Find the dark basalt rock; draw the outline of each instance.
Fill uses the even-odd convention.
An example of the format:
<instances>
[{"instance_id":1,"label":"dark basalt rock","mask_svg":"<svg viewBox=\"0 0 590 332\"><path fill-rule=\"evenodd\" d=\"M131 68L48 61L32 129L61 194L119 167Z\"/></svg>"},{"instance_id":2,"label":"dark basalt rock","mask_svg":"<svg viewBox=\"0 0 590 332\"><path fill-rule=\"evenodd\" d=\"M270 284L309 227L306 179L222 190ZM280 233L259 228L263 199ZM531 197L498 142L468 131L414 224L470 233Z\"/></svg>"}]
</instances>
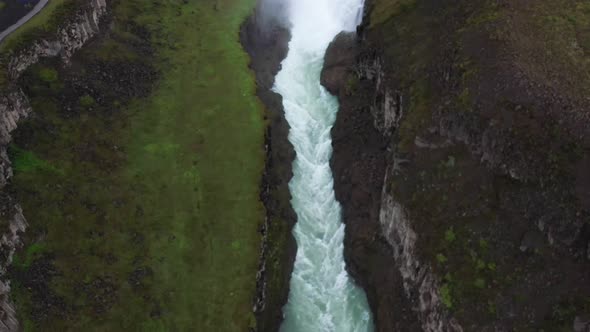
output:
<instances>
[{"instance_id":1,"label":"dark basalt rock","mask_svg":"<svg viewBox=\"0 0 590 332\"><path fill-rule=\"evenodd\" d=\"M350 72L358 54L357 42L355 33L347 33L343 32L336 36L335 40L331 43L326 52L323 70L321 73L321 83L331 94L338 95L340 94L341 89L345 89L347 80L352 73ZM351 77L352 81L355 77Z\"/></svg>"},{"instance_id":2,"label":"dark basalt rock","mask_svg":"<svg viewBox=\"0 0 590 332\"><path fill-rule=\"evenodd\" d=\"M382 234L379 218L382 185L387 161L385 151L388 141L374 125L374 119L370 109L378 93L373 82L365 77L359 77L354 70L360 49L356 34L339 34L327 49L321 83L331 92L338 95L340 103L340 109L332 133L334 153L331 162L334 178L335 195L343 207L343 220L346 225L344 253L348 271L366 292L378 331L419 331L420 327L414 314L411 309L413 305L404 294L401 277L394 261L391 248Z\"/></svg>"},{"instance_id":3,"label":"dark basalt rock","mask_svg":"<svg viewBox=\"0 0 590 332\"><path fill-rule=\"evenodd\" d=\"M274 79L280 68L281 61L287 56L290 37L289 31L280 20L283 8L274 0L260 0L256 11L243 25L241 31L241 43L252 59L250 65L256 76L257 94L265 106L268 124L265 139L266 152L267 156L265 170L261 185L261 199L266 209L266 219L261 231L264 238L261 252L259 272L257 278L257 296L254 307L257 320L257 328L259 332L278 331L283 318L282 307L286 304L289 292L289 285L296 253L296 242L291 232L297 218L290 204L291 199L288 184L292 176L292 165L295 155L293 148L288 140L289 126L285 118L281 96L271 90L274 84Z\"/></svg>"}]
</instances>

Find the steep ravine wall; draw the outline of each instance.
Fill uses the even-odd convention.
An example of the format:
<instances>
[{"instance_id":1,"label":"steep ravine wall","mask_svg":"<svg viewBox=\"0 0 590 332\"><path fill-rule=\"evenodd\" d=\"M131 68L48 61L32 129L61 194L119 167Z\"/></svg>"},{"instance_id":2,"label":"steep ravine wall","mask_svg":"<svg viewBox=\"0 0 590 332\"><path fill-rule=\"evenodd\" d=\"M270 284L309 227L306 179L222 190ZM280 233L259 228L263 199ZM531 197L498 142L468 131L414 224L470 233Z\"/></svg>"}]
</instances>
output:
<instances>
[{"instance_id":1,"label":"steep ravine wall","mask_svg":"<svg viewBox=\"0 0 590 332\"><path fill-rule=\"evenodd\" d=\"M72 55L99 32L101 22L107 13L108 5L106 0L88 0L72 17L66 18L53 37L35 41L30 45L9 55L7 68L2 70L7 70L9 80L0 95L0 224L3 229L0 241L1 258L0 265L0 278L3 279L15 251L21 245L20 234L26 230L27 223L20 206L3 190L13 173L7 151L9 145L11 141L11 132L16 129L20 120L26 118L33 111L26 97L16 84L21 74L30 66L38 62L40 58L59 56L66 64ZM10 284L5 280L0 280L0 331L17 331L19 327L14 306L10 299Z\"/></svg>"},{"instance_id":2,"label":"steep ravine wall","mask_svg":"<svg viewBox=\"0 0 590 332\"><path fill-rule=\"evenodd\" d=\"M333 167L337 199L342 203L346 226L345 253L350 272L366 290L379 331L507 331L523 329L566 330L584 331L590 324L584 317L589 313L587 278L590 267L587 194L588 134L579 123L569 122L570 113L559 110L577 110L576 117L582 120L588 107L556 79L550 88L534 74L524 72L520 60L537 66L536 57L525 58L520 44L524 37L550 40L550 36L530 36L535 29L509 30L530 14L517 3L493 7L484 1L462 1L453 5L427 0L391 5L386 1L368 1L364 21L356 36L339 35L329 47L321 82L340 99L340 109L332 134L334 138Z\"/></svg>"},{"instance_id":3,"label":"steep ravine wall","mask_svg":"<svg viewBox=\"0 0 590 332\"><path fill-rule=\"evenodd\" d=\"M261 232L263 236L257 281L257 297L255 301L254 309L257 319L257 330L261 332L271 332L278 331L283 319L282 308L286 304L289 292L289 285L296 252L296 243L291 231L296 221L296 215L291 206L291 197L288 184L292 176L292 164L295 156L293 147L288 140L289 126L284 116L282 97L273 91L274 79L280 68L282 60L287 56L290 34L284 23L284 2L272 0L259 0L256 10L243 25L241 31L241 43L252 59L250 65L256 77L258 96L265 106L267 125L265 137L266 163L261 189L261 198L266 210L266 217Z\"/></svg>"},{"instance_id":4,"label":"steep ravine wall","mask_svg":"<svg viewBox=\"0 0 590 332\"><path fill-rule=\"evenodd\" d=\"M335 174L335 186L338 199L343 204L344 218L347 227L345 252L350 272L366 290L375 318L378 331L406 331L421 330L430 332L447 331L462 331L460 325L448 315L442 306L439 294L439 282L428 265L420 261L415 252L416 235L403 208L388 192L388 183L394 172L395 166L391 144L391 136L403 115L402 97L386 85L381 58L372 52L362 53L360 42L354 34L340 34L330 46L326 56L325 68L322 74L322 83L333 93L339 96L341 107L333 132L334 140L334 153L332 164ZM353 94L351 85L357 85Z\"/></svg>"}]
</instances>

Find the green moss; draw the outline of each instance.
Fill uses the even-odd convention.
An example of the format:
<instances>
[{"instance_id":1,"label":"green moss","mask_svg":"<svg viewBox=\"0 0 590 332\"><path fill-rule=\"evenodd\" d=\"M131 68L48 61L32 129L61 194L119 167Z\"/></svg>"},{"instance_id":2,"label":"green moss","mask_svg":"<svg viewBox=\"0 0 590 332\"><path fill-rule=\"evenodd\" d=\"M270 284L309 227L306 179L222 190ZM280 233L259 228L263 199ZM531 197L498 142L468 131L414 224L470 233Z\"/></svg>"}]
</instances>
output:
<instances>
[{"instance_id":1,"label":"green moss","mask_svg":"<svg viewBox=\"0 0 590 332\"><path fill-rule=\"evenodd\" d=\"M417 134L431 123L432 118L429 89L426 82L422 81L412 86L410 94L411 94L411 103L398 131L399 140L398 149L402 152L408 151L413 146Z\"/></svg>"},{"instance_id":2,"label":"green moss","mask_svg":"<svg viewBox=\"0 0 590 332\"><path fill-rule=\"evenodd\" d=\"M477 259L475 263L475 266L478 271L482 271L482 270L486 269L486 264L483 260L479 259Z\"/></svg>"},{"instance_id":3,"label":"green moss","mask_svg":"<svg viewBox=\"0 0 590 332\"><path fill-rule=\"evenodd\" d=\"M46 247L43 243L35 243L28 246L27 247L24 253L14 256L13 265L16 269L27 269L31 267L32 262L40 257L45 253Z\"/></svg>"},{"instance_id":4,"label":"green moss","mask_svg":"<svg viewBox=\"0 0 590 332\"><path fill-rule=\"evenodd\" d=\"M359 80L357 76L353 74L349 74L346 81L345 88L345 92L347 95L351 95L357 89L359 84Z\"/></svg>"},{"instance_id":5,"label":"green moss","mask_svg":"<svg viewBox=\"0 0 590 332\"><path fill-rule=\"evenodd\" d=\"M497 308L496 304L492 301L488 301L488 312L491 316L495 316L497 312Z\"/></svg>"},{"instance_id":6,"label":"green moss","mask_svg":"<svg viewBox=\"0 0 590 332\"><path fill-rule=\"evenodd\" d=\"M452 244L456 239L456 235L454 230L452 227L445 231L445 241L450 244Z\"/></svg>"},{"instance_id":7,"label":"green moss","mask_svg":"<svg viewBox=\"0 0 590 332\"><path fill-rule=\"evenodd\" d=\"M445 239L445 243L438 246L443 252L447 260L444 265L439 265L438 270L439 274L449 276L452 272L452 277L444 278L449 290L449 296L453 298L453 310L463 310L467 307L470 307L472 302L479 303L478 301L492 301L493 295L501 286L496 282L499 278L496 272L496 263L490 262L486 250L470 241L465 240L450 247ZM495 280L491 284L490 280ZM490 315L489 310L486 314Z\"/></svg>"},{"instance_id":8,"label":"green moss","mask_svg":"<svg viewBox=\"0 0 590 332\"><path fill-rule=\"evenodd\" d=\"M449 284L443 284L443 285L440 289L441 300L445 307L449 309L453 308L453 301Z\"/></svg>"},{"instance_id":9,"label":"green moss","mask_svg":"<svg viewBox=\"0 0 590 332\"><path fill-rule=\"evenodd\" d=\"M79 98L79 105L84 108L87 108L93 106L95 103L95 99L91 96L87 94Z\"/></svg>"},{"instance_id":10,"label":"green moss","mask_svg":"<svg viewBox=\"0 0 590 332\"><path fill-rule=\"evenodd\" d=\"M480 289L482 289L486 287L486 283L484 279L482 278L477 278L474 282L474 286Z\"/></svg>"},{"instance_id":11,"label":"green moss","mask_svg":"<svg viewBox=\"0 0 590 332\"><path fill-rule=\"evenodd\" d=\"M465 233L463 231L453 230L452 232L446 231L444 242L438 246L447 259L444 265L439 265L439 274L449 276L444 278L448 288L449 296L453 298L453 310L463 308L473 301L479 301L487 299L491 295L487 294L489 292L487 278L491 279L495 278L495 263L487 263L485 259L486 254L482 249L472 245L465 234L466 239L459 242L456 241L456 233ZM493 266L493 268L488 268L488 266Z\"/></svg>"},{"instance_id":12,"label":"green moss","mask_svg":"<svg viewBox=\"0 0 590 332\"><path fill-rule=\"evenodd\" d=\"M53 68L44 68L40 69L38 77L44 82L47 83L52 83L57 81L58 79L58 71Z\"/></svg>"},{"instance_id":13,"label":"green moss","mask_svg":"<svg viewBox=\"0 0 590 332\"><path fill-rule=\"evenodd\" d=\"M478 308L478 303L492 300L497 291L503 287L498 282L497 262L492 255L490 239L474 232L472 225L480 223L484 227L494 221L495 215L488 210L487 203L492 195L492 191L485 182L479 183L475 181L487 181L479 178L479 169L472 169L476 163L462 147L454 147L430 151L426 154L411 154L415 160L409 173L398 179L393 194L408 210L414 222L415 231L422 236L419 255L429 262L437 276L443 276L444 288L440 291L446 306L460 318L466 312L473 313L477 309L477 319L485 320L492 319L485 305ZM479 215L468 216L462 211L481 211Z\"/></svg>"},{"instance_id":14,"label":"green moss","mask_svg":"<svg viewBox=\"0 0 590 332\"><path fill-rule=\"evenodd\" d=\"M480 249L484 250L484 251L488 249L489 247L489 243L488 241L484 239L480 239L479 241L479 245Z\"/></svg>"},{"instance_id":15,"label":"green moss","mask_svg":"<svg viewBox=\"0 0 590 332\"><path fill-rule=\"evenodd\" d=\"M472 107L472 103L469 88L465 87L462 91L458 97L457 101L461 109L469 111Z\"/></svg>"},{"instance_id":16,"label":"green moss","mask_svg":"<svg viewBox=\"0 0 590 332\"><path fill-rule=\"evenodd\" d=\"M447 257L443 254L440 253L436 255L436 259L439 264L443 264L447 262L448 261Z\"/></svg>"}]
</instances>

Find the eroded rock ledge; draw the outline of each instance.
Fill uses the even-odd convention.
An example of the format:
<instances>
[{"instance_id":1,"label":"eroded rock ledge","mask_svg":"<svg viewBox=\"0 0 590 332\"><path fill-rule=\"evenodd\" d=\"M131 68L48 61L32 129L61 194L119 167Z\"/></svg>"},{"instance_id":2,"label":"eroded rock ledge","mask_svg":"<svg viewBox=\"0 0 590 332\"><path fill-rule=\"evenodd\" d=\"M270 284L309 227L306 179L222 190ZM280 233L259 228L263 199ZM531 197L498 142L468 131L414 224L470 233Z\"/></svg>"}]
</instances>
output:
<instances>
[{"instance_id":1,"label":"eroded rock ledge","mask_svg":"<svg viewBox=\"0 0 590 332\"><path fill-rule=\"evenodd\" d=\"M9 195L3 191L7 183L13 175L11 165L7 152L7 148L11 141L11 132L17 128L19 121L27 117L33 111L24 93L17 87L16 82L24 71L30 66L38 62L40 58L59 56L66 64L73 54L82 47L94 36L99 32L101 23L108 10L107 0L88 0L77 10L73 16L65 19L53 37L34 41L31 45L17 51L9 56L6 69L8 78L6 86L0 93L0 227L2 227L0 241L1 258L0 263L0 305L0 331L19 331L19 325L14 307L10 299L10 283L3 278L12 260L14 252L21 245L20 234L26 230L27 223L20 206Z\"/></svg>"}]
</instances>

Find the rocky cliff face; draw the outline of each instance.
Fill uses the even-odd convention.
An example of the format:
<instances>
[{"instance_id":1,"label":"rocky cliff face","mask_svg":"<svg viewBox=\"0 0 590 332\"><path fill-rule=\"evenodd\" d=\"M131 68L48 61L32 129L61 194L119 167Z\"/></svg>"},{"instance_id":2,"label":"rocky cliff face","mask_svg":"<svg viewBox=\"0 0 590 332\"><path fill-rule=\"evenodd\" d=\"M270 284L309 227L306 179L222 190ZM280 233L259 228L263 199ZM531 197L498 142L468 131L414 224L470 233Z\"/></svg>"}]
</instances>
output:
<instances>
[{"instance_id":1,"label":"rocky cliff face","mask_svg":"<svg viewBox=\"0 0 590 332\"><path fill-rule=\"evenodd\" d=\"M292 176L292 165L295 154L292 146L288 140L289 126L284 116L281 96L273 91L274 79L280 68L281 62L287 55L290 36L282 21L283 8L280 1L270 0L260 0L254 14L244 23L241 33L241 42L251 59L250 66L256 75L257 95L264 104L266 109L267 129L265 136L266 162L265 171L261 187L261 199L265 206L266 212L265 222L261 231L263 235L259 269L257 277L257 297L254 309L257 319L257 330L261 332L270 331L278 331L283 318L282 309L288 299L290 279L296 253L296 242L291 232L297 218L291 206L291 197L288 184Z\"/></svg>"},{"instance_id":2,"label":"rocky cliff face","mask_svg":"<svg viewBox=\"0 0 590 332\"><path fill-rule=\"evenodd\" d=\"M397 108L393 107L384 108L385 85L382 84L383 72L379 70L380 62L371 52L364 54L356 35L340 34L327 50L325 66L322 75L322 82L330 92L339 96L340 108L332 133L334 150L331 164L334 174L335 193L343 208L343 217L346 224L345 245L345 257L349 272L365 290L374 316L378 331L415 331L420 329L419 321L411 309L414 305L411 298L404 295L403 281L398 270L392 248L383 232L379 221L381 197L381 193L388 161L388 156L391 152L389 145L392 127L388 128L379 119L392 116L396 117Z\"/></svg>"},{"instance_id":3,"label":"rocky cliff face","mask_svg":"<svg viewBox=\"0 0 590 332\"><path fill-rule=\"evenodd\" d=\"M590 305L588 250L589 238L588 174L589 136L586 124L589 106L584 96L589 82L577 74L576 67L586 59L585 4L542 1L530 8L520 1L462 1L451 4L428 1L373 1L367 3L366 15L357 37L340 35L329 48L322 82L340 98L341 109L333 131L335 188L343 207L347 230L345 255L352 274L367 291L379 331L503 331L536 329L585 331ZM568 15L573 18L567 29L555 22Z\"/></svg>"},{"instance_id":4,"label":"rocky cliff face","mask_svg":"<svg viewBox=\"0 0 590 332\"><path fill-rule=\"evenodd\" d=\"M0 224L2 228L0 240L0 279L5 274L15 251L21 245L19 234L26 230L27 222L19 205L3 189L12 176L12 169L7 150L11 140L11 132L16 129L20 120L25 118L33 111L26 97L20 89L16 87L16 82L24 71L41 58L58 56L66 63L74 53L100 31L99 25L107 12L107 5L106 0L89 0L72 17L67 18L52 38L37 40L30 45L11 54L9 58L7 70L9 79L6 89L0 92ZM17 331L19 327L14 306L9 299L10 285L5 281L0 281L0 331Z\"/></svg>"}]
</instances>

